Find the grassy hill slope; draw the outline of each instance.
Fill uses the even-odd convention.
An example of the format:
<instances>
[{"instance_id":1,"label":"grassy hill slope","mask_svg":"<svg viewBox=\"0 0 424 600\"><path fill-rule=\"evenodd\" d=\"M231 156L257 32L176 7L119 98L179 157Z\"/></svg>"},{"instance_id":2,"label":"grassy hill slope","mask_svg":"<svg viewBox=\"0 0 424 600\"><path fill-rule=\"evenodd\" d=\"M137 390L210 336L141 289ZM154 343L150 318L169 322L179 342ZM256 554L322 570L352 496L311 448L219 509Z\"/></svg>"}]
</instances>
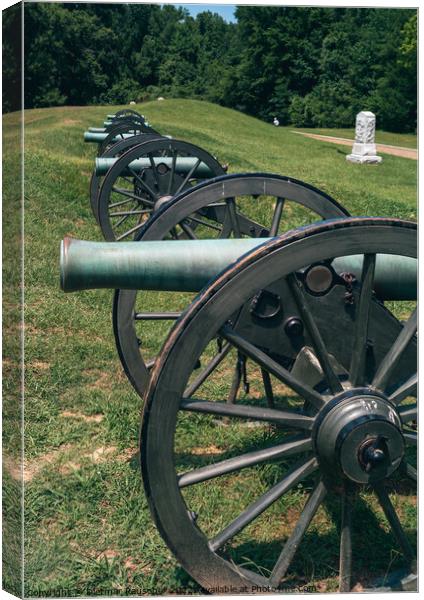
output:
<instances>
[{"instance_id":1,"label":"grassy hill slope","mask_svg":"<svg viewBox=\"0 0 424 600\"><path fill-rule=\"evenodd\" d=\"M25 114L25 221L26 471L26 592L27 596L67 589L82 595L113 589L118 593L151 594L200 590L182 570L162 542L151 521L141 486L136 457L140 407L140 401L126 380L116 354L111 325L111 293L106 290L65 296L59 289L59 241L66 235L86 239L102 239L89 208L88 186L97 147L83 143L82 134L89 125L100 126L106 115L119 107L68 107L28 110ZM289 175L319 187L341 202L353 215L395 216L414 220L416 213L416 161L388 156L380 166L358 166L345 162L349 149L295 135L287 128L277 128L232 110L199 101L168 100L136 106L159 131L203 147L229 166L229 172L263 171ZM20 266L13 260L12 238L16 240L18 209L11 201L20 194L10 165L20 157L16 134L20 116L15 113L4 116L4 183L9 202L4 203L4 225L6 268L17 273ZM333 590L337 578L325 565L331 559L318 547L313 569L323 588ZM298 569L307 582L312 570L308 553L298 561ZM15 335L6 322L5 334ZM330 529L326 532L330 539L336 532ZM205 439L205 445L219 442ZM18 366L11 361L10 370Z\"/></svg>"}]
</instances>

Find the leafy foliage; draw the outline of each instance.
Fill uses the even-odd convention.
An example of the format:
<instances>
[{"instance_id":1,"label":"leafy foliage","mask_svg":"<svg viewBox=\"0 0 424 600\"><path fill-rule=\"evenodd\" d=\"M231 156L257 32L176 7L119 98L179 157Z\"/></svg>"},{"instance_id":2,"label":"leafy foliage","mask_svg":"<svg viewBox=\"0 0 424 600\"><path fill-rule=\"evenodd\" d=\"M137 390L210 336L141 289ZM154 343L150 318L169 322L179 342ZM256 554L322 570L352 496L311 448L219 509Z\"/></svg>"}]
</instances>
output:
<instances>
[{"instance_id":1,"label":"leafy foliage","mask_svg":"<svg viewBox=\"0 0 424 600\"><path fill-rule=\"evenodd\" d=\"M359 110L368 109L377 113L379 127L395 131L414 131L416 127L417 11L408 9L370 9L307 7L239 6L236 10L237 23L227 23L218 15L206 10L193 19L186 9L171 5L133 4L66 4L37 3L25 5L25 104L27 108L69 104L122 103L152 99L157 96L203 99L237 109L270 122L276 115L281 124L321 127L350 126ZM15 69L10 39L6 34L4 49L8 71ZM6 110L17 109L20 98L6 99Z\"/></svg>"}]
</instances>

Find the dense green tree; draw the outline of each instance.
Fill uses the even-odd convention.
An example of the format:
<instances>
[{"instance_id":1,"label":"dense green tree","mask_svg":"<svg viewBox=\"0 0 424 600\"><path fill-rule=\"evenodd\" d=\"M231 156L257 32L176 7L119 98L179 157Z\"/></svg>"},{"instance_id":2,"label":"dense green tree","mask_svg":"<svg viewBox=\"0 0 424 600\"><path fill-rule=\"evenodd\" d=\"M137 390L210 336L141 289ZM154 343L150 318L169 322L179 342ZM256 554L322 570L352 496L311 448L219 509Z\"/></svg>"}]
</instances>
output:
<instances>
[{"instance_id":1,"label":"dense green tree","mask_svg":"<svg viewBox=\"0 0 424 600\"><path fill-rule=\"evenodd\" d=\"M21 85L22 67L21 63L22 45L21 27L22 11L22 7L19 3L3 12L2 27L2 92L3 112L15 111L19 109L21 105Z\"/></svg>"},{"instance_id":2,"label":"dense green tree","mask_svg":"<svg viewBox=\"0 0 424 600\"><path fill-rule=\"evenodd\" d=\"M218 15L206 10L193 18L186 9L170 5L148 4L113 4L43 3L25 3L25 106L31 107L67 104L122 103L158 96L200 98L238 109L269 121L276 115L282 125L289 122L299 126L351 126L359 109L376 111L379 127L406 132L416 127L417 11L408 9L331 8L313 7L241 6L236 8L237 23L227 23ZM4 106L6 110L17 109L20 100L12 95L19 87L19 61L16 52L11 13L6 11L4 18Z\"/></svg>"}]
</instances>

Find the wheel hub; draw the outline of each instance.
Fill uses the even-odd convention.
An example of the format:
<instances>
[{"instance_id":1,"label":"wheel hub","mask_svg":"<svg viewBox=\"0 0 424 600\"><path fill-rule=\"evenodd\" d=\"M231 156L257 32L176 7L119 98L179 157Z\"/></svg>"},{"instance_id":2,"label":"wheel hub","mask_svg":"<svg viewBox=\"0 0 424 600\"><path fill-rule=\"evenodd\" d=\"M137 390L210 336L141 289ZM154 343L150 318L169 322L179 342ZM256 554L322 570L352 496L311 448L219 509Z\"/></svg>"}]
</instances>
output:
<instances>
[{"instance_id":1,"label":"wheel hub","mask_svg":"<svg viewBox=\"0 0 424 600\"><path fill-rule=\"evenodd\" d=\"M318 457L323 468L330 477L341 476L359 483L373 482L389 476L399 467L404 453L404 441L401 431L401 421L392 404L382 395L368 389L357 389L345 392L336 397L326 405L318 416L314 430L314 441Z\"/></svg>"}]
</instances>

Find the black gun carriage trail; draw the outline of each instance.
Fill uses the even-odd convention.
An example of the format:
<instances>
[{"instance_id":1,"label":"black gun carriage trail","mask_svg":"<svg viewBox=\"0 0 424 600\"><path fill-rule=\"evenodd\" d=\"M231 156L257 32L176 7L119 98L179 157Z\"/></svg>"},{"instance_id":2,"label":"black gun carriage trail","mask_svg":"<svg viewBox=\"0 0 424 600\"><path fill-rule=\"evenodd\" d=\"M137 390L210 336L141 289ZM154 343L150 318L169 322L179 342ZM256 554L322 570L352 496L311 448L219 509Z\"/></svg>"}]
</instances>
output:
<instances>
[{"instance_id":1,"label":"black gun carriage trail","mask_svg":"<svg viewBox=\"0 0 424 600\"><path fill-rule=\"evenodd\" d=\"M136 231L135 241L90 246L67 240L62 247L62 285L66 290L100 287L115 289L113 321L118 351L126 373L144 402L140 441L143 480L153 519L165 542L188 573L208 591L269 591L294 587L298 545L328 543L324 532L313 528L323 506L334 521L340 535L331 537L341 592L352 589L365 564L387 589L416 589L414 537L389 493L404 485L414 495L416 486L415 451L417 440L416 308L401 322L389 309L386 301L396 300L398 305L416 298L416 226L410 222L373 218L351 218L335 200L311 186L287 177L256 173L219 176L167 198ZM396 569L391 573L392 553L374 549L373 540L357 540L358 513L384 514L399 558ZM174 323L156 361L144 354L143 331L154 323ZM201 448L205 433L213 430L225 450L224 456L209 456L199 464L185 447L188 430L194 437L193 445ZM188 307L174 311L168 294L175 292L200 292ZM277 532L274 540L261 537L261 521L271 514ZM154 291L167 290L166 309L149 312ZM289 528L277 531L293 508L292 495L304 498ZM244 496L241 492L246 471L256 481L257 494ZM124 168L141 159L131 147ZM236 510L223 500L222 494L240 499ZM254 386L246 385L247 363ZM244 393L237 394L244 379Z\"/></svg>"}]
</instances>

